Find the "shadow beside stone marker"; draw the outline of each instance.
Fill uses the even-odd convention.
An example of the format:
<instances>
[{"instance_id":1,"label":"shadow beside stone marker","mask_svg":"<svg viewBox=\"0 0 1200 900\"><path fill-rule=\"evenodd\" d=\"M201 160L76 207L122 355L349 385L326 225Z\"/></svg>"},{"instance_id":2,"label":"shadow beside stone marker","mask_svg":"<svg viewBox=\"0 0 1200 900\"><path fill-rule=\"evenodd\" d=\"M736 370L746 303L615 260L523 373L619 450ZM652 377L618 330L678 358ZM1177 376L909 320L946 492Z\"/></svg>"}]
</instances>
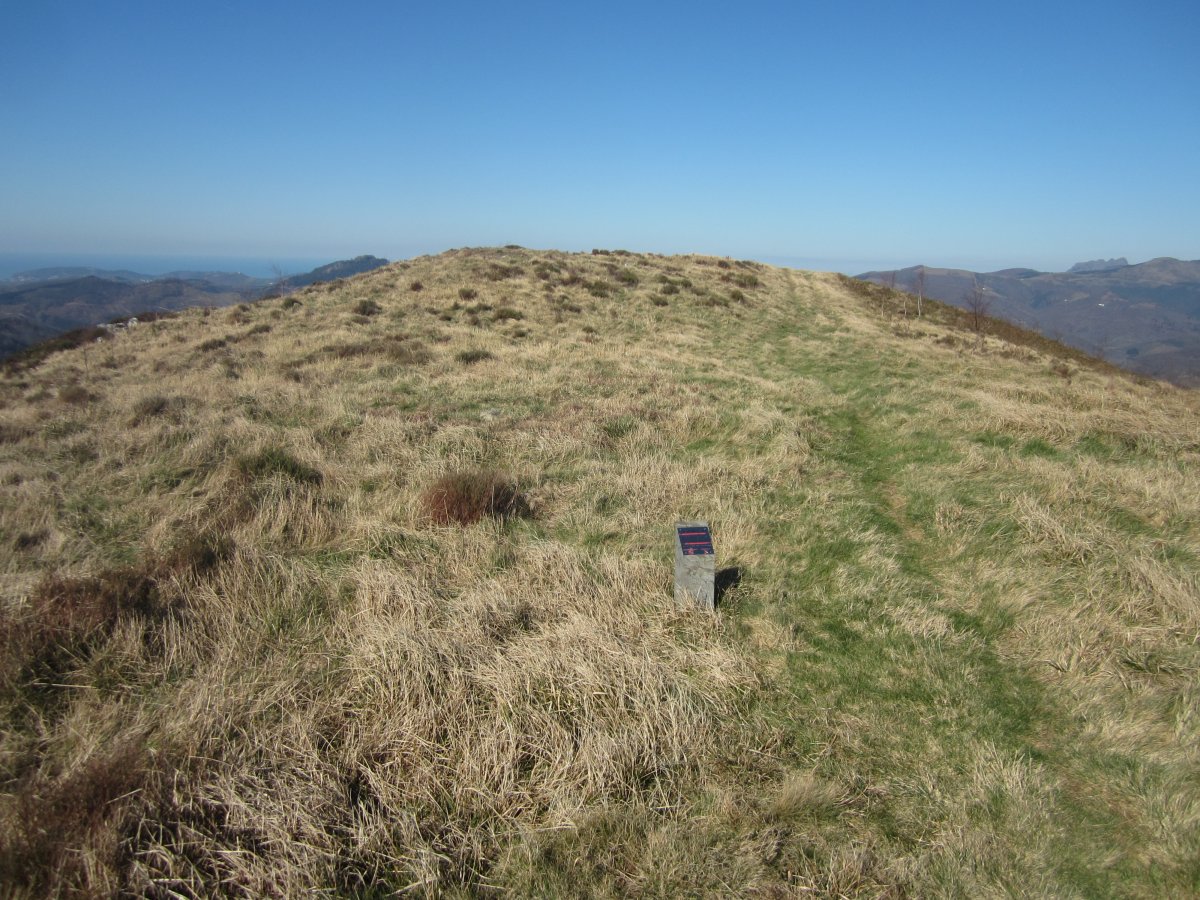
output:
<instances>
[{"instance_id":1,"label":"shadow beside stone marker","mask_svg":"<svg viewBox=\"0 0 1200 900\"><path fill-rule=\"evenodd\" d=\"M715 606L721 606L726 592L737 587L740 583L743 575L741 567L734 566L721 569L715 573L714 582Z\"/></svg>"}]
</instances>

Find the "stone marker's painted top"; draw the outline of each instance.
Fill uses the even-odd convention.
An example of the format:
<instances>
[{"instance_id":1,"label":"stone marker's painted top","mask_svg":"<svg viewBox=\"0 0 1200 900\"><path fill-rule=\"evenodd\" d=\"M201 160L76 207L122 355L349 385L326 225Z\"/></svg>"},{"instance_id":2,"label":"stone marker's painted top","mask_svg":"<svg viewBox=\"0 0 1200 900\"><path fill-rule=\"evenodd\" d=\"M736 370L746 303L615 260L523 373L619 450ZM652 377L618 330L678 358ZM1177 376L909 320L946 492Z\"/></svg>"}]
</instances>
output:
<instances>
[{"instance_id":1,"label":"stone marker's painted top","mask_svg":"<svg viewBox=\"0 0 1200 900\"><path fill-rule=\"evenodd\" d=\"M677 531L679 543L684 555L713 555L714 551L710 531L707 526L699 526L690 525L686 526L678 526Z\"/></svg>"}]
</instances>

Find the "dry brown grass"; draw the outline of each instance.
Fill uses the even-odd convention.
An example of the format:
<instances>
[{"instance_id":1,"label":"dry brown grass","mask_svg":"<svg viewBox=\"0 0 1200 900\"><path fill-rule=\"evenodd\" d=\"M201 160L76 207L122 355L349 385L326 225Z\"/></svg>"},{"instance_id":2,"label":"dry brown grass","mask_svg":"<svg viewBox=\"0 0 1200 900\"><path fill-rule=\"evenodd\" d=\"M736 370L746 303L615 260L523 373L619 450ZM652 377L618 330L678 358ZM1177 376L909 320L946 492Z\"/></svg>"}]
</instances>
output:
<instances>
[{"instance_id":1,"label":"dry brown grass","mask_svg":"<svg viewBox=\"0 0 1200 900\"><path fill-rule=\"evenodd\" d=\"M105 345L127 362L111 369L68 349L0 381L0 599L11 648L0 710L0 825L10 883L27 892L284 895L410 890L420 893L853 895L1148 892L1150 863L1168 890L1184 885L1198 833L1196 649L1200 494L1196 395L1081 367L1066 381L1050 356L990 336L979 351L948 323L906 323L827 276L693 257L471 249L397 265L242 310L235 340L224 317L189 313L117 336ZM670 596L670 522L701 517L713 523L722 562L746 574L716 619L675 610ZM72 384L89 393L86 404L58 401ZM453 472L509 475L440 482Z\"/></svg>"}]
</instances>

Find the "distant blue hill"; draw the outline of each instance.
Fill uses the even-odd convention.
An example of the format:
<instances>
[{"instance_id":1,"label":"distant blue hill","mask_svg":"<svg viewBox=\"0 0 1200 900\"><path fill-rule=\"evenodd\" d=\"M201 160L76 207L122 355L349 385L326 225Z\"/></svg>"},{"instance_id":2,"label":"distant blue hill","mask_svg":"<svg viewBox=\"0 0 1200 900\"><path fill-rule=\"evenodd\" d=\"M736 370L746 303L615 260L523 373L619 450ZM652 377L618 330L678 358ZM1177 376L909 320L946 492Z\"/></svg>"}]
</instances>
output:
<instances>
[{"instance_id":1,"label":"distant blue hill","mask_svg":"<svg viewBox=\"0 0 1200 900\"><path fill-rule=\"evenodd\" d=\"M923 281L925 296L962 307L976 284L982 291L991 315L1037 331L1130 370L1187 386L1200 387L1200 262L1163 257L1130 266L1124 258L1078 263L1067 272L1053 273L1019 268L986 273L921 266L891 271L871 271L856 277L915 293Z\"/></svg>"}]
</instances>

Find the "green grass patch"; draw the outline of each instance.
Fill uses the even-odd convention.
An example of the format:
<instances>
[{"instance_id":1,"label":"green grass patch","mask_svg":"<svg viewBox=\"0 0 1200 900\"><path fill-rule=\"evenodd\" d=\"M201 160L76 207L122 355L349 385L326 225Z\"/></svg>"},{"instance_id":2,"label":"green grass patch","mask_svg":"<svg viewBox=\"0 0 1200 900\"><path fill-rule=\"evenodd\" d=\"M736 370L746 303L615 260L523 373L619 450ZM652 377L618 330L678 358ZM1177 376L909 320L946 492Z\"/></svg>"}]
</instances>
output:
<instances>
[{"instance_id":1,"label":"green grass patch","mask_svg":"<svg viewBox=\"0 0 1200 900\"><path fill-rule=\"evenodd\" d=\"M1058 459L1061 455L1057 449L1045 441L1039 438L1035 438L1025 442L1021 448L1021 455L1029 457L1038 457L1048 459Z\"/></svg>"},{"instance_id":2,"label":"green grass patch","mask_svg":"<svg viewBox=\"0 0 1200 900\"><path fill-rule=\"evenodd\" d=\"M269 447L255 453L238 457L235 464L239 473L248 479L261 480L276 477L298 484L320 485L322 478L320 471L300 461L286 450L276 447Z\"/></svg>"}]
</instances>

